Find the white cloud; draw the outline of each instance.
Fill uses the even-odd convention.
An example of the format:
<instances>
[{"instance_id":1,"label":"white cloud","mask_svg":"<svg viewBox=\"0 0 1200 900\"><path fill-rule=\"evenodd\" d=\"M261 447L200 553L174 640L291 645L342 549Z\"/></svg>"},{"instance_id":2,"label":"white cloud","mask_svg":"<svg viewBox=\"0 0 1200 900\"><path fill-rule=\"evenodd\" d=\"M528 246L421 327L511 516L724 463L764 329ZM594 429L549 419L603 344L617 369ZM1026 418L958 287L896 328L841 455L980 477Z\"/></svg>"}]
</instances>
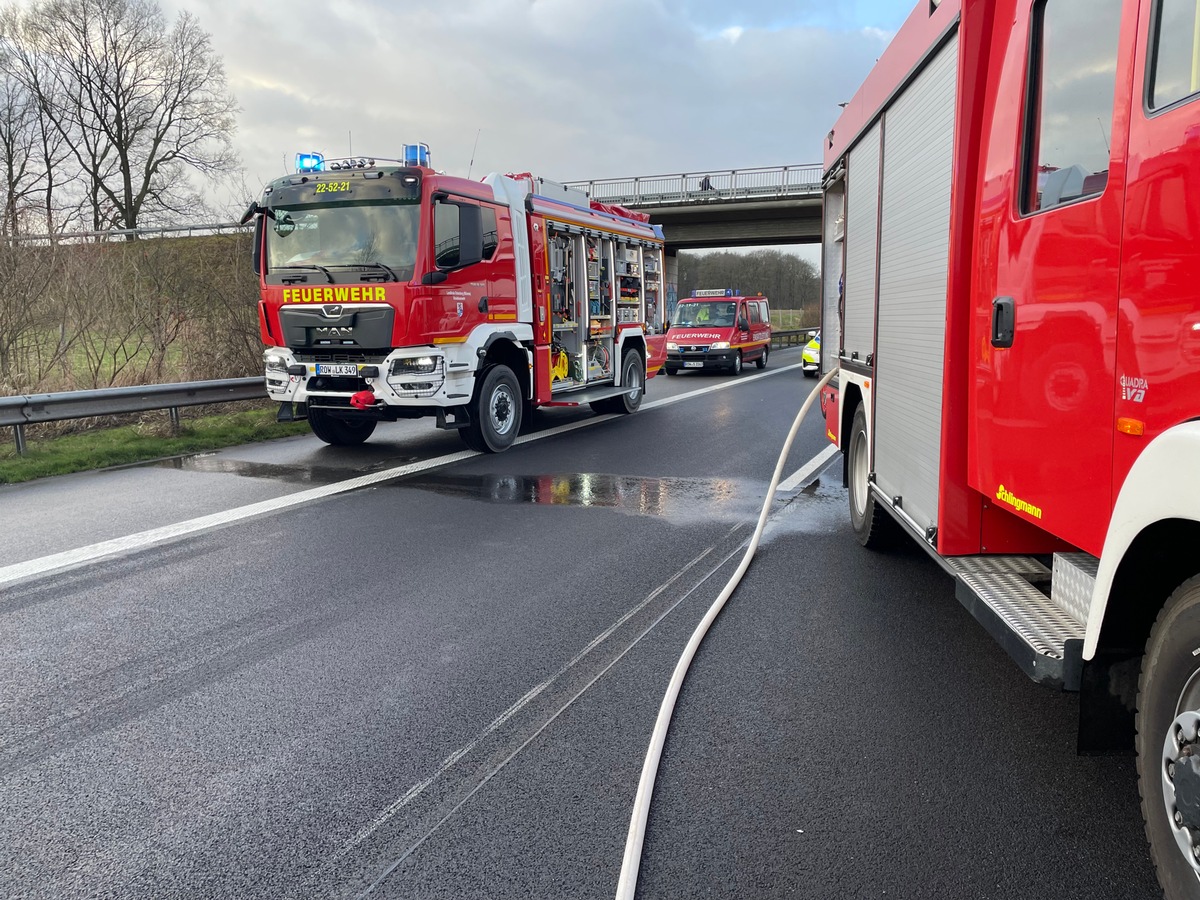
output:
<instances>
[{"instance_id":1,"label":"white cloud","mask_svg":"<svg viewBox=\"0 0 1200 900\"><path fill-rule=\"evenodd\" d=\"M819 162L822 138L837 117L837 103L852 95L889 39L884 30L787 24L819 4L760 0L731 9L724 0L424 0L258 0L165 0L168 17L186 7L212 37L242 110L235 142L252 188L280 175L297 150L320 150L332 155L396 156L405 142L427 141L438 169L466 175L477 131L473 178L491 171L533 171L555 181Z\"/></svg>"}]
</instances>

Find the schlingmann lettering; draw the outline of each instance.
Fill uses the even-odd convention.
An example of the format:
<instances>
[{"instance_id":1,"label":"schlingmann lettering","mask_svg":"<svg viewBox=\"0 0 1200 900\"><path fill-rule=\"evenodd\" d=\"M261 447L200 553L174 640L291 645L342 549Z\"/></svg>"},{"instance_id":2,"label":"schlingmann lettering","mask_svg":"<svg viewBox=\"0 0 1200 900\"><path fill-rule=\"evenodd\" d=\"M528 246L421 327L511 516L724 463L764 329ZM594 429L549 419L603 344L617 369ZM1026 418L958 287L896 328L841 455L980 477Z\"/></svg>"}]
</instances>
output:
<instances>
[{"instance_id":1,"label":"schlingmann lettering","mask_svg":"<svg viewBox=\"0 0 1200 900\"><path fill-rule=\"evenodd\" d=\"M379 301L386 301L386 293L384 287L380 286L367 287L355 286L353 287L307 287L285 288L282 293L282 303L349 303Z\"/></svg>"},{"instance_id":2,"label":"schlingmann lettering","mask_svg":"<svg viewBox=\"0 0 1200 900\"><path fill-rule=\"evenodd\" d=\"M1043 514L1041 508L1033 505L1024 500L1018 498L1001 485L998 489L996 495L996 500L1012 507L1018 511L1026 513L1040 520Z\"/></svg>"}]
</instances>

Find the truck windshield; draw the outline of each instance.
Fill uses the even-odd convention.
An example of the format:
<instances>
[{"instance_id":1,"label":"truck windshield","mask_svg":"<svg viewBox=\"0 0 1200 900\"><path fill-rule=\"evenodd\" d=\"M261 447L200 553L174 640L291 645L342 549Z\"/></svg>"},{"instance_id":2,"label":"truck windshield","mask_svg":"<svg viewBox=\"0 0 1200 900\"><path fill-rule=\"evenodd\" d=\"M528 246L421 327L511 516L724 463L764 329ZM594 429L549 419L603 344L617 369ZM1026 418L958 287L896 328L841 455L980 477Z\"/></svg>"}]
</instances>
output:
<instances>
[{"instance_id":1,"label":"truck windshield","mask_svg":"<svg viewBox=\"0 0 1200 900\"><path fill-rule=\"evenodd\" d=\"M399 281L412 280L416 260L419 204L414 202L384 204L307 206L295 208L275 207L275 219L267 221L267 270L306 267L328 270L343 267L368 267L394 274Z\"/></svg>"},{"instance_id":2,"label":"truck windshield","mask_svg":"<svg viewBox=\"0 0 1200 900\"><path fill-rule=\"evenodd\" d=\"M677 308L671 324L675 326L695 326L728 327L734 324L736 312L736 303L724 300L720 301L680 303Z\"/></svg>"}]
</instances>

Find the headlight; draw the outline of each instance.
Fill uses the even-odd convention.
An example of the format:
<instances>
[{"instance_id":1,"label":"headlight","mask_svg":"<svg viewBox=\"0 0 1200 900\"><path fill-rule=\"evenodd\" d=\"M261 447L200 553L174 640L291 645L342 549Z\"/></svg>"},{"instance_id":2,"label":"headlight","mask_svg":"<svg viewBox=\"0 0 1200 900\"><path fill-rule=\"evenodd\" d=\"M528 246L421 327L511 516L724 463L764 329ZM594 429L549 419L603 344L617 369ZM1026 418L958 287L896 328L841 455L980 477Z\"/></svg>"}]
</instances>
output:
<instances>
[{"instance_id":1,"label":"headlight","mask_svg":"<svg viewBox=\"0 0 1200 900\"><path fill-rule=\"evenodd\" d=\"M392 375L413 374L433 374L437 368L437 358L430 356L421 356L419 357L407 357L394 360L391 371Z\"/></svg>"},{"instance_id":2,"label":"headlight","mask_svg":"<svg viewBox=\"0 0 1200 900\"><path fill-rule=\"evenodd\" d=\"M264 361L265 367L268 372L275 371L287 373L287 362L286 357L278 353L270 352L264 353Z\"/></svg>"},{"instance_id":3,"label":"headlight","mask_svg":"<svg viewBox=\"0 0 1200 900\"><path fill-rule=\"evenodd\" d=\"M721 341L717 342L714 342L709 345L709 350L724 350L730 348L730 343L727 341Z\"/></svg>"},{"instance_id":4,"label":"headlight","mask_svg":"<svg viewBox=\"0 0 1200 900\"><path fill-rule=\"evenodd\" d=\"M668 341L665 345L667 350L678 350L678 346L677 342Z\"/></svg>"}]
</instances>

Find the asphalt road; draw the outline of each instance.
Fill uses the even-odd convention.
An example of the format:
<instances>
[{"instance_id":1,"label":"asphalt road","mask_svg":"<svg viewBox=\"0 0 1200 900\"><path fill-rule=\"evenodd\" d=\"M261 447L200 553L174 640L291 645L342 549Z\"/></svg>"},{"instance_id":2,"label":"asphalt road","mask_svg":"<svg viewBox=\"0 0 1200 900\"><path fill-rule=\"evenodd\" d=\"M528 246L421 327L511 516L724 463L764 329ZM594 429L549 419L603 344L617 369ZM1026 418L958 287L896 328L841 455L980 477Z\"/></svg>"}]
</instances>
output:
<instances>
[{"instance_id":1,"label":"asphalt road","mask_svg":"<svg viewBox=\"0 0 1200 900\"><path fill-rule=\"evenodd\" d=\"M597 421L589 414L549 412L538 417L539 437L496 457L461 454L457 438L420 422L384 431L366 447L339 451L303 437L175 463L61 478L0 490L6 526L0 577L0 897L171 897L604 898L614 894L636 782L663 690L690 634L735 568L807 382L780 352L765 376L656 378L638 415ZM802 491L780 496L754 564L702 646L681 694L664 754L642 861L640 897L1158 897L1142 837L1132 758L1075 756L1076 698L1033 686L955 601L950 579L916 547L871 554L853 542L836 465ZM46 556L289 497L288 505L37 567ZM825 448L816 416L800 431L787 473ZM375 474L378 482L308 500L312 489ZM451 463L417 471L422 461L450 455Z\"/></svg>"}]
</instances>

